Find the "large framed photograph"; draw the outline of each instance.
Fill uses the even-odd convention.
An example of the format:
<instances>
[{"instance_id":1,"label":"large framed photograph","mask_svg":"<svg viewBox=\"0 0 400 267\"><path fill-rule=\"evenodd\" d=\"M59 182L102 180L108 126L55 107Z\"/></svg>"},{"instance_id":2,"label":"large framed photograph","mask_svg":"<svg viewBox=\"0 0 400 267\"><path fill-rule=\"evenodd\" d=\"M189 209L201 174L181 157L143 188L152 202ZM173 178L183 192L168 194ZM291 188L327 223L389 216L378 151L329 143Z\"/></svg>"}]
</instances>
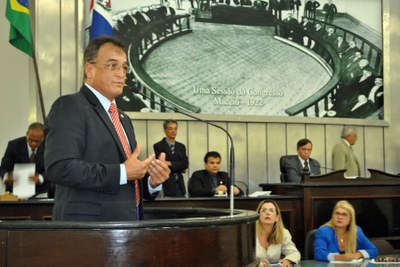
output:
<instances>
[{"instance_id":1,"label":"large framed photograph","mask_svg":"<svg viewBox=\"0 0 400 267\"><path fill-rule=\"evenodd\" d=\"M374 120L383 120L383 61L382 4L380 0L174 0L157 2L146 0L137 0L132 5L132 1L112 1L112 10L115 33L128 44L129 70L124 94L117 100L119 107L126 111L143 112L174 112L178 110L191 113L221 115L288 116L336 118L352 118Z\"/></svg>"}]
</instances>

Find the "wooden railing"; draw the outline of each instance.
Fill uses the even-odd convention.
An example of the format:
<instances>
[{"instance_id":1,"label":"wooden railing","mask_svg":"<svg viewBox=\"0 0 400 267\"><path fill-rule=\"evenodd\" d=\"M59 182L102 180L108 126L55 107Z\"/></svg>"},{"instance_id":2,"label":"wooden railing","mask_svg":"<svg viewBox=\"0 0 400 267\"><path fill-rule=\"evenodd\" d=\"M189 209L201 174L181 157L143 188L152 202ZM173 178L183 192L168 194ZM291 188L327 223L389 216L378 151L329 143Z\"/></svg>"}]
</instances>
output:
<instances>
[{"instance_id":1,"label":"wooden railing","mask_svg":"<svg viewBox=\"0 0 400 267\"><path fill-rule=\"evenodd\" d=\"M279 30L280 28L293 29L297 35L302 37L306 36L317 45L319 49L314 50L332 69L332 73L331 78L327 84L310 97L295 105L286 109L285 112L290 116L295 116L301 114L307 118L311 112L318 118L321 114L321 109L327 111L331 102L335 95L337 90L340 85L341 73L341 60L337 52L329 43L310 32L306 32L300 27L287 24L282 21L277 20L275 32L278 36L284 37L284 31ZM321 24L324 29L328 27L333 27L336 33L344 36L344 40L348 41L355 40L359 49L363 52L363 56L369 61L369 65L373 68L375 75L382 75L383 71L383 54L381 49L364 38L343 28L317 20L308 20Z\"/></svg>"},{"instance_id":2,"label":"wooden railing","mask_svg":"<svg viewBox=\"0 0 400 267\"><path fill-rule=\"evenodd\" d=\"M163 43L178 36L192 32L189 19L190 15L186 14L187 15L177 15L160 20L151 22L140 27L136 39L131 41L128 51L128 56L130 67L126 83L127 83L128 87L138 87L145 96L145 100L148 100L150 104L149 108L153 110L164 112L166 109L175 110L178 108L183 111L192 113L199 113L201 108L184 101L169 92L150 77L142 66L143 62L150 53L154 49ZM156 104L160 102L163 106Z\"/></svg>"}]
</instances>

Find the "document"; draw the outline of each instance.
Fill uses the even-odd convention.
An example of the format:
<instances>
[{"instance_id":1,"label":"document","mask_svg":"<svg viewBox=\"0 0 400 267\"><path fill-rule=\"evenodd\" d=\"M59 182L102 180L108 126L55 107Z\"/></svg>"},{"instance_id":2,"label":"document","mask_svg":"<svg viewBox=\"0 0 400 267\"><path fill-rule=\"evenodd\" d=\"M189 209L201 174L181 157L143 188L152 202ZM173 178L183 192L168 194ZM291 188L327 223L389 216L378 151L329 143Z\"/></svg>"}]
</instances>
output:
<instances>
[{"instance_id":1,"label":"document","mask_svg":"<svg viewBox=\"0 0 400 267\"><path fill-rule=\"evenodd\" d=\"M35 183L28 178L32 176L35 174L35 164L33 163L23 163L21 164L15 164L14 166L13 177L14 181L13 188L13 194L17 196L19 197L17 198L28 198L34 195L35 193Z\"/></svg>"},{"instance_id":2,"label":"document","mask_svg":"<svg viewBox=\"0 0 400 267\"><path fill-rule=\"evenodd\" d=\"M328 263L333 264L360 264L362 263L364 259L362 258L358 259L354 259L350 261L336 261L338 260L331 261Z\"/></svg>"},{"instance_id":3,"label":"document","mask_svg":"<svg viewBox=\"0 0 400 267\"><path fill-rule=\"evenodd\" d=\"M249 194L249 197L255 197L266 196L270 195L271 191L255 191L257 192L253 192L252 194Z\"/></svg>"}]
</instances>

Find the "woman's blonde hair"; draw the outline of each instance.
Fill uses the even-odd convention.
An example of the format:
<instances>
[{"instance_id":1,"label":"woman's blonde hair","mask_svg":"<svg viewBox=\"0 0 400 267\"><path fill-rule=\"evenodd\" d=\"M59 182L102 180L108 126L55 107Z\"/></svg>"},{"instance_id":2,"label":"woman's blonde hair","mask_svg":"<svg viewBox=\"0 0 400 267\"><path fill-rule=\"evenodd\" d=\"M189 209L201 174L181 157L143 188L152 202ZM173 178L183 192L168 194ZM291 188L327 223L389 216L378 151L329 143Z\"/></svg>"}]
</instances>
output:
<instances>
[{"instance_id":1,"label":"woman's blonde hair","mask_svg":"<svg viewBox=\"0 0 400 267\"><path fill-rule=\"evenodd\" d=\"M272 232L268 238L268 243L273 244L281 244L283 241L283 235L284 225L282 220L281 213L280 209L276 202L272 200L264 200L259 203L257 210L256 210L259 214L262 207L265 203L270 203L274 205L277 216L277 220L273 226ZM262 226L259 218L256 222L256 233L259 237L261 232Z\"/></svg>"},{"instance_id":2,"label":"woman's blonde hair","mask_svg":"<svg viewBox=\"0 0 400 267\"><path fill-rule=\"evenodd\" d=\"M355 253L356 251L357 237L357 228L356 223L355 212L354 208L348 201L344 200L339 200L336 204L333 210L330 220L323 225L326 225L332 227L335 231L336 232L336 227L333 220L334 213L335 213L337 209L341 208L345 210L349 213L350 218L350 222L347 228L348 233L348 237L346 246L345 247L345 252L348 253Z\"/></svg>"}]
</instances>

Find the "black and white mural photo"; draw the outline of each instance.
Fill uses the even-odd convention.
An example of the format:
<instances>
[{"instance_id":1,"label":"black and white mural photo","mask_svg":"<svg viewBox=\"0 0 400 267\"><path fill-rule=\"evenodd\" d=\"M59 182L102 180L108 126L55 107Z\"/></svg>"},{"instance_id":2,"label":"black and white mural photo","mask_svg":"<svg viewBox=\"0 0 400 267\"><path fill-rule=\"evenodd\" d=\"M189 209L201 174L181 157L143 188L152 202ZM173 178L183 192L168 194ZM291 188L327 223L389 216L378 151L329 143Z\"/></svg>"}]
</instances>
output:
<instances>
[{"instance_id":1,"label":"black and white mural photo","mask_svg":"<svg viewBox=\"0 0 400 267\"><path fill-rule=\"evenodd\" d=\"M382 6L381 0L168 0L152 1L148 0L126 1L113 0L112 5L112 14L114 33L128 44L129 69L124 93L118 100L119 107L126 111L143 112L174 112L177 108L188 113L233 115L322 117L329 118L353 118L377 120L383 120L383 63Z\"/></svg>"}]
</instances>

